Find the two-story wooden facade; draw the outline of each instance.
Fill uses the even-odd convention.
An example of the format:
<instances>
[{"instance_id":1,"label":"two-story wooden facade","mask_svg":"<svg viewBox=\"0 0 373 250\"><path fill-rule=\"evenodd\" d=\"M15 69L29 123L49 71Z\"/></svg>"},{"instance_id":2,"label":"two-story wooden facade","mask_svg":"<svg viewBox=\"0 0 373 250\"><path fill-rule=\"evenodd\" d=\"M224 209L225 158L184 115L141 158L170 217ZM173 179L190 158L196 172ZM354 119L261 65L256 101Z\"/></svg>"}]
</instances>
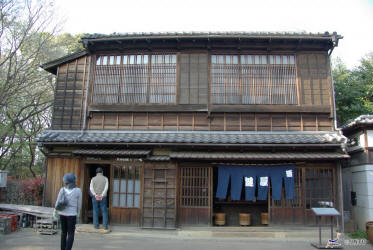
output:
<instances>
[{"instance_id":1,"label":"two-story wooden facade","mask_svg":"<svg viewBox=\"0 0 373 250\"><path fill-rule=\"evenodd\" d=\"M56 75L56 85L52 127L38 138L39 146L47 156L45 206L54 203L64 173L74 172L84 193L83 220L88 221L90 216L88 189L90 179L99 165L110 179L109 198L110 223L151 227L172 228L187 225L212 225L215 212L227 212L227 225L238 225L238 213L250 211L253 225L260 224L260 212L269 212L271 224L314 224L314 219L309 208L328 203L341 210L340 161L348 157L343 150L345 139L335 127L335 109L329 56L341 37L337 34L231 33L147 33L137 34L88 35L82 39L85 50L42 65L44 69ZM293 195L288 200L282 182L273 190L275 177L267 179L268 193L261 193L258 173L264 169L269 176L283 166L290 166L295 172L289 176L294 178ZM233 179L247 170L253 171L254 183L253 199L245 200L245 176ZM227 188L225 197L217 198L217 189ZM224 169L237 170L230 178L222 173ZM272 198L274 192L280 192L280 199ZM232 199L233 189L239 192L238 197ZM225 176L228 186L223 184Z\"/></svg>"}]
</instances>

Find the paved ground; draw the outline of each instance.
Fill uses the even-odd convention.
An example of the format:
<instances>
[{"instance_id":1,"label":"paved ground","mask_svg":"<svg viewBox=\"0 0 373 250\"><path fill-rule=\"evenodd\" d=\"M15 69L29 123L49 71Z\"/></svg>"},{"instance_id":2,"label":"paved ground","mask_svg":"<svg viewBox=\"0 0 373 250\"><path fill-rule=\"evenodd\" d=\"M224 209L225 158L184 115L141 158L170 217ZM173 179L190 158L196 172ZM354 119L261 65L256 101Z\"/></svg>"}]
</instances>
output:
<instances>
[{"instance_id":1,"label":"paved ground","mask_svg":"<svg viewBox=\"0 0 373 250\"><path fill-rule=\"evenodd\" d=\"M259 237L242 237L242 234L222 234L218 235L214 234L203 234L195 230L183 231L165 231L149 230L143 231L138 229L134 230L124 230L120 228L113 228L113 232L106 234L77 232L73 249L75 250L108 249L141 250L172 250L176 249L185 250L228 250L242 250L253 249L257 250L268 249L284 250L309 249L316 249L309 245L314 238L305 239L302 237L297 238L275 237L260 237L260 234L254 235ZM5 235L0 235L0 249L19 250L58 250L59 246L60 234L54 235L41 235L35 232L31 229L23 229L20 231ZM344 249L372 249L372 245L368 244L358 244L350 241L349 243L354 245L345 246Z\"/></svg>"}]
</instances>

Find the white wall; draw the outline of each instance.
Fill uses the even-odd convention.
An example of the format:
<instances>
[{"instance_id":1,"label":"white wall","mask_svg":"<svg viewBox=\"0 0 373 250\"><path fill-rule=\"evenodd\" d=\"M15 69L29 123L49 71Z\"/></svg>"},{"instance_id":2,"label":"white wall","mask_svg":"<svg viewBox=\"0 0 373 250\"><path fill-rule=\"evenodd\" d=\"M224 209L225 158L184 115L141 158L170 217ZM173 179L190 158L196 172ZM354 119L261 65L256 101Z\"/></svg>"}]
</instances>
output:
<instances>
[{"instance_id":1,"label":"white wall","mask_svg":"<svg viewBox=\"0 0 373 250\"><path fill-rule=\"evenodd\" d=\"M356 192L357 202L356 206L353 206L353 216L357 224L359 229L365 230L365 225L367 221L373 221L373 164L364 165L353 167L351 169L351 173L352 191ZM373 140L373 133L372 138Z\"/></svg>"},{"instance_id":2,"label":"white wall","mask_svg":"<svg viewBox=\"0 0 373 250\"><path fill-rule=\"evenodd\" d=\"M360 135L359 144L359 146L364 147L366 147L365 142L365 134L364 133Z\"/></svg>"},{"instance_id":3,"label":"white wall","mask_svg":"<svg viewBox=\"0 0 373 250\"><path fill-rule=\"evenodd\" d=\"M367 130L368 143L368 147L373 147L373 130Z\"/></svg>"}]
</instances>

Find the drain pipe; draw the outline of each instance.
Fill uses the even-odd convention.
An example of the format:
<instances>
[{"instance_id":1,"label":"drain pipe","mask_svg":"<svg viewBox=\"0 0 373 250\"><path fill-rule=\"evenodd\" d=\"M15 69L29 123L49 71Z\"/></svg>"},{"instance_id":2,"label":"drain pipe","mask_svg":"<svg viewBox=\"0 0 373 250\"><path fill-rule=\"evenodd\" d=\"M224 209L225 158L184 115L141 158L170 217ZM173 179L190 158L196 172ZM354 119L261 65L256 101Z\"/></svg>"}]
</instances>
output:
<instances>
[{"instance_id":1,"label":"drain pipe","mask_svg":"<svg viewBox=\"0 0 373 250\"><path fill-rule=\"evenodd\" d=\"M337 130L337 124L336 107L335 96L334 81L332 71L332 64L330 58L331 55L334 49L334 48L338 46L339 39L342 39L343 37L334 32L332 38L333 46L331 49L328 54L329 58L329 66L331 79L332 95L333 114L334 118L334 129Z\"/></svg>"},{"instance_id":2,"label":"drain pipe","mask_svg":"<svg viewBox=\"0 0 373 250\"><path fill-rule=\"evenodd\" d=\"M74 140L76 141L82 137L83 136L86 129L87 124L86 119L87 121L87 115L88 99L90 84L91 65L91 57L93 56L89 56L88 63L88 71L86 88L86 92L84 106L83 121L83 125L81 130L81 134Z\"/></svg>"},{"instance_id":3,"label":"drain pipe","mask_svg":"<svg viewBox=\"0 0 373 250\"><path fill-rule=\"evenodd\" d=\"M333 47L331 49L328 54L329 58L329 64L331 80L332 94L333 115L334 117L334 129L337 130L337 120L336 109L335 92L333 75L332 70L332 64L330 58L331 54L336 46L337 48L339 39L340 39L344 38L340 36L335 32L334 31L332 39L333 43ZM340 230L343 236L344 234L344 212L343 201L342 174L343 176L342 169L342 165L340 161L338 161L337 164L337 170L338 182L339 190L337 190L338 194L338 198L341 215L341 221ZM344 152L344 149L342 145L342 149ZM338 131L342 134L340 130Z\"/></svg>"}]
</instances>

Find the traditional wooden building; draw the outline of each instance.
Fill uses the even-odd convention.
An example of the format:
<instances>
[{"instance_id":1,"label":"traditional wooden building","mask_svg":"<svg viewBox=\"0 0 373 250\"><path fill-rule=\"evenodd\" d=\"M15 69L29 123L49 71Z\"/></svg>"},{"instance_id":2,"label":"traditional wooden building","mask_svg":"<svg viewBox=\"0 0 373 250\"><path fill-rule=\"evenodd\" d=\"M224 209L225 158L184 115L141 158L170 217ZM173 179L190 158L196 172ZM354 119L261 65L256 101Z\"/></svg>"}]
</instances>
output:
<instances>
[{"instance_id":1,"label":"traditional wooden building","mask_svg":"<svg viewBox=\"0 0 373 250\"><path fill-rule=\"evenodd\" d=\"M341 37L337 34L251 33L143 33L137 34L88 35L82 39L85 50L44 64L43 68L57 77L51 128L38 138L39 147L47 155L45 205L53 205L64 173L74 172L84 193L83 221L90 221L91 208L88 192L89 182L99 165L110 179L109 198L110 223L155 228L173 228L188 225L213 225L215 213L222 212L227 214L226 225L239 225L239 212L251 213L252 226L260 224L261 212L269 213L269 224L315 224L310 207L331 205L342 211L341 184L341 161L349 156L342 151L345 139L335 127L335 108L329 56ZM287 183L285 178L292 178L292 182Z\"/></svg>"}]
</instances>

